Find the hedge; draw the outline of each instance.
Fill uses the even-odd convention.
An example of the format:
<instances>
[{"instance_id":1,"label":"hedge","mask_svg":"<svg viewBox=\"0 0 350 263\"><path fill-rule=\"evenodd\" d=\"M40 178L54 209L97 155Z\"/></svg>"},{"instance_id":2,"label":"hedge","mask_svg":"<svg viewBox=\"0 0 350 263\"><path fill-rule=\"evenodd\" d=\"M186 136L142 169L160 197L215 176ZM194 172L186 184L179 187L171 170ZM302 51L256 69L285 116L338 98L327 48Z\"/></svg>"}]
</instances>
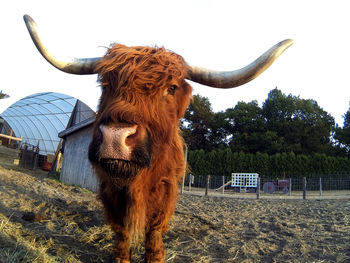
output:
<instances>
[{"instance_id":1,"label":"hedge","mask_svg":"<svg viewBox=\"0 0 350 263\"><path fill-rule=\"evenodd\" d=\"M278 153L273 155L269 155L265 153L260 153L252 154L240 152L232 152L229 148L206 152L202 150L188 151L188 163L190 171L193 175L229 175L234 172L258 173L263 177L277 178L286 177L300 177L317 175L322 174L326 174L334 176L338 175L350 174L350 159L346 157L335 157L317 153L310 155L296 155L292 152L288 153Z\"/></svg>"}]
</instances>

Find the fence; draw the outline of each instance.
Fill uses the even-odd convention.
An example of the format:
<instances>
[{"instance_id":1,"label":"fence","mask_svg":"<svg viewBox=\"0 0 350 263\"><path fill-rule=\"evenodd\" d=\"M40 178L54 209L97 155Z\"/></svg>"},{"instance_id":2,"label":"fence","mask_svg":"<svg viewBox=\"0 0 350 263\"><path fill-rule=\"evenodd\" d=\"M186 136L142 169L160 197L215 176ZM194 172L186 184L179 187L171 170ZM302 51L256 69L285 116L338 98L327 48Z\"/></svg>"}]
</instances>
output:
<instances>
[{"instance_id":1,"label":"fence","mask_svg":"<svg viewBox=\"0 0 350 263\"><path fill-rule=\"evenodd\" d=\"M28 147L28 145L24 145L26 146L20 149L20 156L19 162L20 166L24 168L33 170L37 168L38 164L38 153L39 149L36 147Z\"/></svg>"},{"instance_id":2,"label":"fence","mask_svg":"<svg viewBox=\"0 0 350 263\"><path fill-rule=\"evenodd\" d=\"M15 148L19 148L20 144L22 141L22 136L19 138L13 136L12 137L13 133L11 129L10 135L2 134L0 132L0 145L4 145L8 147Z\"/></svg>"},{"instance_id":3,"label":"fence","mask_svg":"<svg viewBox=\"0 0 350 263\"><path fill-rule=\"evenodd\" d=\"M342 174L326 175L316 175L308 177L294 177L281 179L264 177L259 178L260 192L261 196L266 196L279 195L280 197L287 196L302 196L306 199L306 193L316 196L326 195L330 196L331 194L340 196L340 192L350 198L350 175L346 173ZM231 186L231 175L229 176L186 175L182 190L206 194L211 193L221 194L220 193L230 194L241 193L240 189ZM247 188L247 197L251 193L256 193L258 189L254 188L250 189ZM273 186L273 192L267 192L265 186ZM332 191L339 191L339 193L331 192Z\"/></svg>"}]
</instances>

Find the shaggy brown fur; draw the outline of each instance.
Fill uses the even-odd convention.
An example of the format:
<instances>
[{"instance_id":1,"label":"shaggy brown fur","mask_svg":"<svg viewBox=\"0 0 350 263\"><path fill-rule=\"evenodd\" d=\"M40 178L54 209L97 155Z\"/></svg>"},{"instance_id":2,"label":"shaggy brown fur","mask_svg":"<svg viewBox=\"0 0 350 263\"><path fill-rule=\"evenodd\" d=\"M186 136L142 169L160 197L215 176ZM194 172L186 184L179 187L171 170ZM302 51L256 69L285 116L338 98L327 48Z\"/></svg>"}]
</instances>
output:
<instances>
[{"instance_id":1,"label":"shaggy brown fur","mask_svg":"<svg viewBox=\"0 0 350 263\"><path fill-rule=\"evenodd\" d=\"M184 152L184 144L179 132L178 124L190 101L192 88L185 80L187 76L185 63L182 57L163 48L137 47L127 47L116 43L98 63L97 68L102 89L98 113L94 126L93 139L89 149L89 157L97 173L101 184L100 191L100 197L104 205L106 217L116 234L117 240L116 246L117 262L130 262L130 244L141 237L145 239L146 257L146 262L163 262L165 256L162 239L162 234L167 231L169 220L174 211L178 190L178 183L185 171ZM138 151L136 159L138 166L134 175L126 177L119 174L112 174L102 166L99 157L99 148L103 139L99 128L101 124L106 125L119 125L130 124L137 125L143 132L139 143L133 151Z\"/></svg>"}]
</instances>

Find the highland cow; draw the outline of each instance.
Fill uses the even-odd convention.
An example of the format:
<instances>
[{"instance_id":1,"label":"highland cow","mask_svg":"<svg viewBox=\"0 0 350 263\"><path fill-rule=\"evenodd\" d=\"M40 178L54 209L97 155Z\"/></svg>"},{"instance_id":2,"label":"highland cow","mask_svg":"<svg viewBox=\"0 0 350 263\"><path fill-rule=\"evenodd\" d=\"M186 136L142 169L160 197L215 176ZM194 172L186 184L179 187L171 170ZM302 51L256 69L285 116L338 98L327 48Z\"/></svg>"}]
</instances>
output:
<instances>
[{"instance_id":1,"label":"highland cow","mask_svg":"<svg viewBox=\"0 0 350 263\"><path fill-rule=\"evenodd\" d=\"M75 74L98 74L102 92L88 155L100 182L99 196L104 206L106 218L116 235L116 262L130 262L131 254L130 246L140 240L145 241L145 262L163 262L165 257L162 236L167 230L169 220L174 212L178 191L178 184L185 171L184 144L179 132L179 122L191 100L192 89L186 79L216 88L232 88L243 84L253 79L261 73L287 48L292 44L292 40L285 40L275 45L252 63L240 70L224 72L214 71L188 65L182 57L163 48L141 47L129 47L119 44L112 45L103 58L77 58L64 60L58 60L45 48L40 39L34 22L27 14L24 18L31 36L40 53L54 66L65 72Z\"/></svg>"}]
</instances>

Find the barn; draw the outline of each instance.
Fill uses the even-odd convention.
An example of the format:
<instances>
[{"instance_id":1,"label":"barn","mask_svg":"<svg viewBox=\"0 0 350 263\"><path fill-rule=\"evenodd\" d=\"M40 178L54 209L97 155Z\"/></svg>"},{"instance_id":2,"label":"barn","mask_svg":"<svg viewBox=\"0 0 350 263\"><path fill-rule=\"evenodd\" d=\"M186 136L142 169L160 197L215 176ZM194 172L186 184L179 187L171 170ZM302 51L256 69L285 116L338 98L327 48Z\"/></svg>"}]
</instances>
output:
<instances>
[{"instance_id":1,"label":"barn","mask_svg":"<svg viewBox=\"0 0 350 263\"><path fill-rule=\"evenodd\" d=\"M96 193L98 189L98 183L97 178L88 159L88 147L91 140L92 128L95 117L90 118L85 120L74 125L67 127L68 128L57 135L64 140L62 151L63 151L63 156L62 167L60 175L60 181L72 185L77 185L88 189ZM72 114L73 119L75 114Z\"/></svg>"}]
</instances>

